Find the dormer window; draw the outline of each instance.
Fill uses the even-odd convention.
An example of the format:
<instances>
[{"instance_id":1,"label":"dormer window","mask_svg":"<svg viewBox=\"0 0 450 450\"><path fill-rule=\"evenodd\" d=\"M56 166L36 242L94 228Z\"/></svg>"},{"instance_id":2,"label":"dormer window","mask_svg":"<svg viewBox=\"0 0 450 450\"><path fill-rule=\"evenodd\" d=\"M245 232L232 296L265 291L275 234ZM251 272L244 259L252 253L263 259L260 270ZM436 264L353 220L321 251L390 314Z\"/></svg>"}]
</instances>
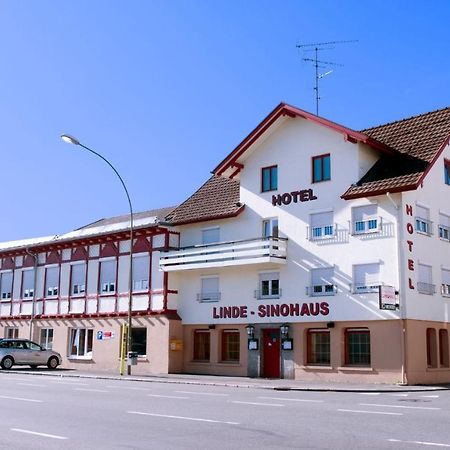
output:
<instances>
[{"instance_id":1,"label":"dormer window","mask_svg":"<svg viewBox=\"0 0 450 450\"><path fill-rule=\"evenodd\" d=\"M314 183L323 181L327 181L331 179L331 169L330 154L316 156L312 158L312 169L313 173L312 182Z\"/></svg>"},{"instance_id":2,"label":"dormer window","mask_svg":"<svg viewBox=\"0 0 450 450\"><path fill-rule=\"evenodd\" d=\"M279 189L278 188L278 166L273 166L262 168L261 173L261 192L267 192Z\"/></svg>"}]
</instances>

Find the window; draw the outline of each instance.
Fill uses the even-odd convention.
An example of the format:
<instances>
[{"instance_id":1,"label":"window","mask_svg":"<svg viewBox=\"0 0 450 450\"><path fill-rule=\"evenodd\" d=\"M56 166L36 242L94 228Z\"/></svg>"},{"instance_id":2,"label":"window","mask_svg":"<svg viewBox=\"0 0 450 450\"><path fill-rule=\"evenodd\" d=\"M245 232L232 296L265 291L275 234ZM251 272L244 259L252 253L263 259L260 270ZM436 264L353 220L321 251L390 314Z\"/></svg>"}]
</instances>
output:
<instances>
[{"instance_id":1,"label":"window","mask_svg":"<svg viewBox=\"0 0 450 450\"><path fill-rule=\"evenodd\" d=\"M380 263L371 263L369 264L361 264L353 266L353 272L354 286L353 293L365 293L378 292L380 284Z\"/></svg>"},{"instance_id":2,"label":"window","mask_svg":"<svg viewBox=\"0 0 450 450\"><path fill-rule=\"evenodd\" d=\"M439 238L443 240L450 241L450 217L444 214L440 213L439 216Z\"/></svg>"},{"instance_id":3,"label":"window","mask_svg":"<svg viewBox=\"0 0 450 450\"><path fill-rule=\"evenodd\" d=\"M370 340L370 330L363 328L359 329L347 329L345 332L346 358L346 365L370 366L371 361Z\"/></svg>"},{"instance_id":4,"label":"window","mask_svg":"<svg viewBox=\"0 0 450 450\"><path fill-rule=\"evenodd\" d=\"M432 368L437 368L437 349L436 334L436 330L432 328L427 328L426 333L426 337L427 359L427 367Z\"/></svg>"},{"instance_id":5,"label":"window","mask_svg":"<svg viewBox=\"0 0 450 450\"><path fill-rule=\"evenodd\" d=\"M5 332L5 338L10 339L16 339L18 338L19 330L18 328L14 327L6 327Z\"/></svg>"},{"instance_id":6,"label":"window","mask_svg":"<svg viewBox=\"0 0 450 450\"><path fill-rule=\"evenodd\" d=\"M93 329L88 329L79 328L70 330L70 335L69 356L73 358L92 358L93 338Z\"/></svg>"},{"instance_id":7,"label":"window","mask_svg":"<svg viewBox=\"0 0 450 450\"><path fill-rule=\"evenodd\" d=\"M274 166L262 168L261 173L262 180L261 187L261 192L266 192L276 190L278 189L278 168L276 165Z\"/></svg>"},{"instance_id":8,"label":"window","mask_svg":"<svg viewBox=\"0 0 450 450\"><path fill-rule=\"evenodd\" d=\"M279 236L278 218L270 218L272 219L267 219L263 220L262 225L263 230L262 231L263 237L266 238L273 237L278 238Z\"/></svg>"},{"instance_id":9,"label":"window","mask_svg":"<svg viewBox=\"0 0 450 450\"><path fill-rule=\"evenodd\" d=\"M47 267L45 271L45 296L47 297L58 296L59 272L59 267Z\"/></svg>"},{"instance_id":10,"label":"window","mask_svg":"<svg viewBox=\"0 0 450 450\"><path fill-rule=\"evenodd\" d=\"M328 267L324 268L311 269L311 286L310 290L309 295L314 296L335 295L335 287L333 282L334 272L334 267Z\"/></svg>"},{"instance_id":11,"label":"window","mask_svg":"<svg viewBox=\"0 0 450 450\"><path fill-rule=\"evenodd\" d=\"M240 334L238 330L223 330L222 335L222 358L221 358L223 362L239 362L240 358Z\"/></svg>"},{"instance_id":12,"label":"window","mask_svg":"<svg viewBox=\"0 0 450 450\"><path fill-rule=\"evenodd\" d=\"M6 300L11 299L12 294L13 272L11 271L9 272L2 272L0 275L0 296L1 300Z\"/></svg>"},{"instance_id":13,"label":"window","mask_svg":"<svg viewBox=\"0 0 450 450\"><path fill-rule=\"evenodd\" d=\"M193 361L210 361L210 334L209 330L194 330L194 348Z\"/></svg>"},{"instance_id":14,"label":"window","mask_svg":"<svg viewBox=\"0 0 450 450\"><path fill-rule=\"evenodd\" d=\"M307 364L316 365L330 365L330 333L328 329L308 329L307 334Z\"/></svg>"},{"instance_id":15,"label":"window","mask_svg":"<svg viewBox=\"0 0 450 450\"><path fill-rule=\"evenodd\" d=\"M416 231L421 234L432 235L432 223L429 219L430 215L429 209L418 205L416 205L416 216L415 220L416 224Z\"/></svg>"},{"instance_id":16,"label":"window","mask_svg":"<svg viewBox=\"0 0 450 450\"><path fill-rule=\"evenodd\" d=\"M312 157L313 178L312 183L326 181L331 179L331 171L330 154L323 155Z\"/></svg>"},{"instance_id":17,"label":"window","mask_svg":"<svg viewBox=\"0 0 450 450\"><path fill-rule=\"evenodd\" d=\"M448 331L445 329L440 329L439 332L439 363L441 367L449 367L449 348Z\"/></svg>"},{"instance_id":18,"label":"window","mask_svg":"<svg viewBox=\"0 0 450 450\"><path fill-rule=\"evenodd\" d=\"M441 288L441 294L444 296L450 297L450 270L442 268L441 271L441 281L442 279Z\"/></svg>"},{"instance_id":19,"label":"window","mask_svg":"<svg viewBox=\"0 0 450 450\"><path fill-rule=\"evenodd\" d=\"M150 259L150 256L147 254L144 255L133 257L133 291L147 291L149 288Z\"/></svg>"},{"instance_id":20,"label":"window","mask_svg":"<svg viewBox=\"0 0 450 450\"><path fill-rule=\"evenodd\" d=\"M269 273L261 273L259 276L259 290L256 291L256 298L260 299L273 298L279 298L281 294L279 279L279 272L271 272Z\"/></svg>"},{"instance_id":21,"label":"window","mask_svg":"<svg viewBox=\"0 0 450 450\"><path fill-rule=\"evenodd\" d=\"M134 328L134 326L131 330L131 351L136 352L140 356L147 356L147 328L143 327Z\"/></svg>"},{"instance_id":22,"label":"window","mask_svg":"<svg viewBox=\"0 0 450 450\"><path fill-rule=\"evenodd\" d=\"M197 298L199 302L215 302L220 300L219 281L219 277L215 276L211 276L207 277L201 277L201 292Z\"/></svg>"},{"instance_id":23,"label":"window","mask_svg":"<svg viewBox=\"0 0 450 450\"><path fill-rule=\"evenodd\" d=\"M85 262L80 264L75 264L71 266L71 292L70 290L72 296L78 296L85 295L86 291L86 272L87 266Z\"/></svg>"},{"instance_id":24,"label":"window","mask_svg":"<svg viewBox=\"0 0 450 450\"><path fill-rule=\"evenodd\" d=\"M30 270L23 270L22 273L22 298L25 299L30 299L34 297L34 269Z\"/></svg>"},{"instance_id":25,"label":"window","mask_svg":"<svg viewBox=\"0 0 450 450\"><path fill-rule=\"evenodd\" d=\"M51 350L53 345L53 329L49 328L42 328L40 331L40 345L44 348L48 350Z\"/></svg>"},{"instance_id":26,"label":"window","mask_svg":"<svg viewBox=\"0 0 450 450\"><path fill-rule=\"evenodd\" d=\"M432 295L435 293L435 286L432 282L432 267L428 265L422 264L419 263L418 268L418 279L417 288L418 292L423 294Z\"/></svg>"},{"instance_id":27,"label":"window","mask_svg":"<svg viewBox=\"0 0 450 450\"><path fill-rule=\"evenodd\" d=\"M203 229L202 232L202 244L211 244L215 243L220 242L220 229L219 227L215 227L213 228Z\"/></svg>"},{"instance_id":28,"label":"window","mask_svg":"<svg viewBox=\"0 0 450 450\"><path fill-rule=\"evenodd\" d=\"M117 270L116 259L112 260L100 261L100 288L99 290L100 294L114 293L116 289L116 268Z\"/></svg>"},{"instance_id":29,"label":"window","mask_svg":"<svg viewBox=\"0 0 450 450\"><path fill-rule=\"evenodd\" d=\"M381 219L377 215L377 211L378 209L376 203L368 205L357 207L352 208L352 218L353 222L352 230L352 234L358 234L375 233L381 230Z\"/></svg>"},{"instance_id":30,"label":"window","mask_svg":"<svg viewBox=\"0 0 450 450\"><path fill-rule=\"evenodd\" d=\"M310 234L309 238L312 240L328 239L331 238L335 235L335 227L333 223L333 212L332 211L328 212L316 213L310 215Z\"/></svg>"},{"instance_id":31,"label":"window","mask_svg":"<svg viewBox=\"0 0 450 450\"><path fill-rule=\"evenodd\" d=\"M444 160L444 174L445 184L450 185L450 161L448 160Z\"/></svg>"}]
</instances>

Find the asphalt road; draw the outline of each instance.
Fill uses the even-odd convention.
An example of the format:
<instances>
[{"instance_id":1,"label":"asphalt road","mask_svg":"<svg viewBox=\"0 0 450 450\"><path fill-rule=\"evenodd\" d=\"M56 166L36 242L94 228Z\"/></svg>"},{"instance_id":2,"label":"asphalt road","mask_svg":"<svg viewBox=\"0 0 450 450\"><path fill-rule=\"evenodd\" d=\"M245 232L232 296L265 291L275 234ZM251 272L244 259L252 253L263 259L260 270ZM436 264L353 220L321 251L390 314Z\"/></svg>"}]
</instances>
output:
<instances>
[{"instance_id":1,"label":"asphalt road","mask_svg":"<svg viewBox=\"0 0 450 450\"><path fill-rule=\"evenodd\" d=\"M265 449L393 449L450 448L450 391L403 393L359 393L278 391L259 389L88 379L72 379L7 373L0 375L0 448L20 449Z\"/></svg>"}]
</instances>

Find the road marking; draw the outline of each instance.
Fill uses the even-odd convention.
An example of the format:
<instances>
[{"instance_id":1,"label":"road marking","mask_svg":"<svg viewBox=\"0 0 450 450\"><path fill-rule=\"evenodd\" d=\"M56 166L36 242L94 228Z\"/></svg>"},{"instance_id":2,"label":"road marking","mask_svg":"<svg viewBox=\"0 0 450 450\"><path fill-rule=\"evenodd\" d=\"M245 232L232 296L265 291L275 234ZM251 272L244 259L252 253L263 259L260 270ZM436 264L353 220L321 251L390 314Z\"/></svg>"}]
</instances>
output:
<instances>
[{"instance_id":1,"label":"road marking","mask_svg":"<svg viewBox=\"0 0 450 450\"><path fill-rule=\"evenodd\" d=\"M17 383L17 385L22 386L40 387L45 387L45 385L40 384L24 383Z\"/></svg>"},{"instance_id":2,"label":"road marking","mask_svg":"<svg viewBox=\"0 0 450 450\"><path fill-rule=\"evenodd\" d=\"M60 385L80 386L89 386L89 384L88 383L84 383L68 382L56 381L52 381L52 383Z\"/></svg>"},{"instance_id":3,"label":"road marking","mask_svg":"<svg viewBox=\"0 0 450 450\"><path fill-rule=\"evenodd\" d=\"M389 442L395 442L413 444L424 445L431 446L446 447L450 447L450 444L437 443L421 441L407 441L395 439L388 439Z\"/></svg>"},{"instance_id":4,"label":"road marking","mask_svg":"<svg viewBox=\"0 0 450 450\"><path fill-rule=\"evenodd\" d=\"M76 391L91 392L109 393L109 391L105 390L98 389L84 388L76 388L74 390Z\"/></svg>"},{"instance_id":5,"label":"road marking","mask_svg":"<svg viewBox=\"0 0 450 450\"><path fill-rule=\"evenodd\" d=\"M392 394L392 396L401 397L406 397L410 394Z\"/></svg>"},{"instance_id":6,"label":"road marking","mask_svg":"<svg viewBox=\"0 0 450 450\"><path fill-rule=\"evenodd\" d=\"M11 431L19 432L23 433L28 434L45 437L51 438L53 439L66 440L69 438L67 437L66 437L55 435L37 432L33 432L33 431L16 428L11 428Z\"/></svg>"},{"instance_id":7,"label":"road marking","mask_svg":"<svg viewBox=\"0 0 450 450\"><path fill-rule=\"evenodd\" d=\"M325 400L321 400L303 399L294 399L290 398L272 397L266 397L260 396L262 397L256 397L260 399L275 400L287 401L300 402L304 402L323 403L324 401Z\"/></svg>"},{"instance_id":8,"label":"road marking","mask_svg":"<svg viewBox=\"0 0 450 450\"><path fill-rule=\"evenodd\" d=\"M175 391L176 393L191 394L200 395L217 396L229 396L229 394L219 393L206 393L202 392L186 391Z\"/></svg>"},{"instance_id":9,"label":"road marking","mask_svg":"<svg viewBox=\"0 0 450 450\"><path fill-rule=\"evenodd\" d=\"M152 397L163 398L180 399L189 399L189 397L181 396L162 395L154 394L147 394L147 396Z\"/></svg>"},{"instance_id":10,"label":"road marking","mask_svg":"<svg viewBox=\"0 0 450 450\"><path fill-rule=\"evenodd\" d=\"M358 405L363 406L370 406L381 407L396 408L413 409L432 410L441 410L441 408L433 407L420 407L416 406L396 405L376 404L369 404L361 403Z\"/></svg>"},{"instance_id":11,"label":"road marking","mask_svg":"<svg viewBox=\"0 0 450 450\"><path fill-rule=\"evenodd\" d=\"M232 401L229 403L239 404L243 404L261 406L275 406L279 407L286 406L282 404L270 403L251 402L239 401Z\"/></svg>"},{"instance_id":12,"label":"road marking","mask_svg":"<svg viewBox=\"0 0 450 450\"><path fill-rule=\"evenodd\" d=\"M127 411L127 413L132 414L142 415L149 416L166 418L170 418L184 420L197 421L201 422L216 423L220 423L234 425L239 425L239 423L235 422L223 421L208 419L197 418L180 416L168 415L150 413L134 411Z\"/></svg>"},{"instance_id":13,"label":"road marking","mask_svg":"<svg viewBox=\"0 0 450 450\"><path fill-rule=\"evenodd\" d=\"M363 395L369 395L376 396L381 394L379 393L363 392L362 392L360 392L356 394Z\"/></svg>"},{"instance_id":14,"label":"road marking","mask_svg":"<svg viewBox=\"0 0 450 450\"><path fill-rule=\"evenodd\" d=\"M43 401L41 400L24 398L8 396L0 395L0 398L5 399L23 401L28 402L43 403Z\"/></svg>"},{"instance_id":15,"label":"road marking","mask_svg":"<svg viewBox=\"0 0 450 450\"><path fill-rule=\"evenodd\" d=\"M392 415L396 415L400 416L404 414L400 413L388 412L374 411L356 410L343 409L339 409L336 411L342 412L361 413L373 414Z\"/></svg>"},{"instance_id":16,"label":"road marking","mask_svg":"<svg viewBox=\"0 0 450 450\"><path fill-rule=\"evenodd\" d=\"M146 392L148 392L152 390L153 389L135 387L127 387L111 385L107 385L106 388L122 389L127 390L148 391Z\"/></svg>"},{"instance_id":17,"label":"road marking","mask_svg":"<svg viewBox=\"0 0 450 450\"><path fill-rule=\"evenodd\" d=\"M439 395L423 395L420 397L427 398L439 398Z\"/></svg>"}]
</instances>

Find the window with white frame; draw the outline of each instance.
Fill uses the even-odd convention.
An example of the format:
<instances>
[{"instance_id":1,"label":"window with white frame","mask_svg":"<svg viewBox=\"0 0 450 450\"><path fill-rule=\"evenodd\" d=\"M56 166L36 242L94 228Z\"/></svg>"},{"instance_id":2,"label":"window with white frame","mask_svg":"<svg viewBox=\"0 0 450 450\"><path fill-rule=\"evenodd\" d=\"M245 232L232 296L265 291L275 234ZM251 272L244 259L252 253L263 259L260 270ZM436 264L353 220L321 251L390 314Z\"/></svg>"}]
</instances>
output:
<instances>
[{"instance_id":1,"label":"window with white frame","mask_svg":"<svg viewBox=\"0 0 450 450\"><path fill-rule=\"evenodd\" d=\"M51 328L42 328L40 331L40 345L44 348L48 350L51 350L53 345L53 329Z\"/></svg>"},{"instance_id":2,"label":"window with white frame","mask_svg":"<svg viewBox=\"0 0 450 450\"><path fill-rule=\"evenodd\" d=\"M378 292L380 284L380 263L371 263L367 264L359 264L353 266L354 293L365 293Z\"/></svg>"},{"instance_id":3,"label":"window with white frame","mask_svg":"<svg viewBox=\"0 0 450 450\"><path fill-rule=\"evenodd\" d=\"M24 299L32 299L34 296L34 269L30 269L28 270L23 270L22 273L22 296L20 296Z\"/></svg>"},{"instance_id":4,"label":"window with white frame","mask_svg":"<svg viewBox=\"0 0 450 450\"><path fill-rule=\"evenodd\" d=\"M418 277L417 288L418 292L423 294L432 295L435 293L435 286L432 280L432 266L420 263L418 265Z\"/></svg>"},{"instance_id":5,"label":"window with white frame","mask_svg":"<svg viewBox=\"0 0 450 450\"><path fill-rule=\"evenodd\" d=\"M335 226L333 222L333 211L328 212L314 213L310 215L310 239L313 240L327 239L332 238L335 234Z\"/></svg>"},{"instance_id":6,"label":"window with white frame","mask_svg":"<svg viewBox=\"0 0 450 450\"><path fill-rule=\"evenodd\" d=\"M215 243L220 242L220 228L218 227L214 227L212 228L203 229L202 232L202 244L211 244Z\"/></svg>"},{"instance_id":7,"label":"window with white frame","mask_svg":"<svg viewBox=\"0 0 450 450\"><path fill-rule=\"evenodd\" d=\"M84 296L86 292L86 277L87 263L80 263L71 265L71 287L70 291L72 296Z\"/></svg>"},{"instance_id":8,"label":"window with white frame","mask_svg":"<svg viewBox=\"0 0 450 450\"><path fill-rule=\"evenodd\" d=\"M78 328L70 329L69 354L69 357L74 358L92 358L93 340L93 329Z\"/></svg>"},{"instance_id":9,"label":"window with white frame","mask_svg":"<svg viewBox=\"0 0 450 450\"><path fill-rule=\"evenodd\" d=\"M116 259L111 260L100 261L100 281L99 290L100 294L107 294L114 293L116 289L116 272L117 268Z\"/></svg>"},{"instance_id":10,"label":"window with white frame","mask_svg":"<svg viewBox=\"0 0 450 450\"><path fill-rule=\"evenodd\" d=\"M381 230L381 218L377 216L378 209L377 204L369 204L371 205L366 205L352 208L352 234L358 234L375 233Z\"/></svg>"},{"instance_id":11,"label":"window with white frame","mask_svg":"<svg viewBox=\"0 0 450 450\"><path fill-rule=\"evenodd\" d=\"M271 218L263 220L262 225L262 236L265 238L273 237L277 238L279 237L279 233L278 218Z\"/></svg>"},{"instance_id":12,"label":"window with white frame","mask_svg":"<svg viewBox=\"0 0 450 450\"><path fill-rule=\"evenodd\" d=\"M416 227L416 231L421 234L432 235L432 223L430 220L430 212L428 208L422 206L416 205L416 215L415 219Z\"/></svg>"},{"instance_id":13,"label":"window with white frame","mask_svg":"<svg viewBox=\"0 0 450 450\"><path fill-rule=\"evenodd\" d=\"M279 272L269 272L265 273L259 273L259 288L256 292L256 298L260 299L275 298L279 298L281 295L279 276Z\"/></svg>"},{"instance_id":14,"label":"window with white frame","mask_svg":"<svg viewBox=\"0 0 450 450\"><path fill-rule=\"evenodd\" d=\"M441 292L443 296L450 297L450 269L441 268L441 281L442 279L441 288Z\"/></svg>"},{"instance_id":15,"label":"window with white frame","mask_svg":"<svg viewBox=\"0 0 450 450\"><path fill-rule=\"evenodd\" d=\"M149 253L144 255L134 256L133 259L133 291L148 291L149 287L150 260Z\"/></svg>"},{"instance_id":16,"label":"window with white frame","mask_svg":"<svg viewBox=\"0 0 450 450\"><path fill-rule=\"evenodd\" d=\"M47 267L45 270L45 296L49 297L58 296L59 272L59 266L54 266L52 267Z\"/></svg>"},{"instance_id":17,"label":"window with white frame","mask_svg":"<svg viewBox=\"0 0 450 450\"><path fill-rule=\"evenodd\" d=\"M13 277L13 273L14 272L11 271L7 272L2 272L0 275L0 299L3 300L7 300L11 299L12 295Z\"/></svg>"},{"instance_id":18,"label":"window with white frame","mask_svg":"<svg viewBox=\"0 0 450 450\"><path fill-rule=\"evenodd\" d=\"M439 216L439 238L443 240L450 241L450 218L447 214L440 213Z\"/></svg>"},{"instance_id":19,"label":"window with white frame","mask_svg":"<svg viewBox=\"0 0 450 450\"><path fill-rule=\"evenodd\" d=\"M6 327L5 330L5 338L10 339L17 339L19 334L19 329L16 327Z\"/></svg>"},{"instance_id":20,"label":"window with white frame","mask_svg":"<svg viewBox=\"0 0 450 450\"><path fill-rule=\"evenodd\" d=\"M207 276L201 278L201 291L197 296L199 302L215 302L220 300L219 280L219 276Z\"/></svg>"},{"instance_id":21,"label":"window with white frame","mask_svg":"<svg viewBox=\"0 0 450 450\"><path fill-rule=\"evenodd\" d=\"M309 291L309 295L314 296L326 296L335 294L335 286L333 281L334 273L334 267L327 267L325 268L321 268L311 269L311 286Z\"/></svg>"}]
</instances>

